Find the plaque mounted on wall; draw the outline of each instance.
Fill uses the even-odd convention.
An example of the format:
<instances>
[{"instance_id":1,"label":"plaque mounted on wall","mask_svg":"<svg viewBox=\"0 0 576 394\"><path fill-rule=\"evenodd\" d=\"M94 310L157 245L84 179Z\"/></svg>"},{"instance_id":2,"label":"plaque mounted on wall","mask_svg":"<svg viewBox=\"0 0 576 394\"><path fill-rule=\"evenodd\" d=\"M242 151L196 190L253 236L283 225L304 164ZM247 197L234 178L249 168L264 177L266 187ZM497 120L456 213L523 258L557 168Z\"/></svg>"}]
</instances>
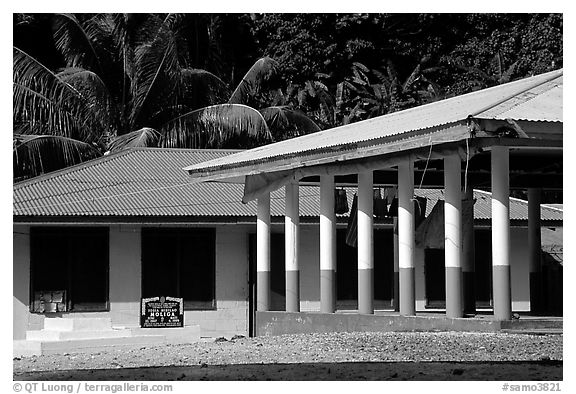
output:
<instances>
[{"instance_id":1,"label":"plaque mounted on wall","mask_svg":"<svg viewBox=\"0 0 576 394\"><path fill-rule=\"evenodd\" d=\"M140 326L143 328L161 328L184 327L183 298L159 296L157 297L145 298L141 299L141 309Z\"/></svg>"}]
</instances>

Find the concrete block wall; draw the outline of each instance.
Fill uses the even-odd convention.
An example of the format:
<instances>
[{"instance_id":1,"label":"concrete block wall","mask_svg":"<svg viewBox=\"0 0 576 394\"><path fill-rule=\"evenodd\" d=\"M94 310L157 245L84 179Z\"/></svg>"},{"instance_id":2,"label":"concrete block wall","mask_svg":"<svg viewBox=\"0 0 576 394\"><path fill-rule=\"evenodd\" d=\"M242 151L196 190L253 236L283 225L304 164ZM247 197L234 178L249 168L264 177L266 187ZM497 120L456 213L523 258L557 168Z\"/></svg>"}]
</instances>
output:
<instances>
[{"instance_id":1,"label":"concrete block wall","mask_svg":"<svg viewBox=\"0 0 576 394\"><path fill-rule=\"evenodd\" d=\"M510 233L510 244L511 252L510 257L512 310L516 312L530 311L529 264L528 251L529 253L528 242L528 231L527 227L512 227Z\"/></svg>"},{"instance_id":2,"label":"concrete block wall","mask_svg":"<svg viewBox=\"0 0 576 394\"><path fill-rule=\"evenodd\" d=\"M247 335L248 331L248 227L226 225L216 228L216 309L203 311L185 311L185 325L200 325L201 329L213 331L232 332ZM110 312L68 313L61 315L67 317L110 317L114 326L131 327L138 327L141 292L141 225L111 225L109 243L109 294ZM13 339L24 339L26 330L39 330L43 328L44 315L30 313L30 247L29 226L13 225L13 282L14 286L13 301Z\"/></svg>"},{"instance_id":3,"label":"concrete block wall","mask_svg":"<svg viewBox=\"0 0 576 394\"><path fill-rule=\"evenodd\" d=\"M528 241L528 233L526 227L511 227L510 232L510 245L511 251L510 255L511 275L511 286L512 308L513 312L523 312L530 311L529 280ZM415 273L416 311L433 311L426 307L425 270L424 269L424 249L420 248L415 248Z\"/></svg>"},{"instance_id":4,"label":"concrete block wall","mask_svg":"<svg viewBox=\"0 0 576 394\"><path fill-rule=\"evenodd\" d=\"M205 330L237 333L247 335L248 329L248 291L249 247L248 234L255 229L249 225L221 225L216 227L216 309L203 311L185 311L185 325L198 325ZM97 314L111 316L114 326L139 326L139 315L141 284L141 226L111 225L110 232L110 311ZM30 225L13 225L13 339L24 339L26 330L43 329L43 316L29 313L30 281ZM300 255L301 311L318 311L320 307L319 258L319 229L317 225L301 225L301 244ZM529 279L527 252L527 228L511 228L511 239L512 307L514 311L529 311ZM424 250L416 250L416 306L418 311L425 311ZM69 313L70 317L95 316L94 313ZM278 231L283 231L283 226L278 226Z\"/></svg>"},{"instance_id":5,"label":"concrete block wall","mask_svg":"<svg viewBox=\"0 0 576 394\"><path fill-rule=\"evenodd\" d=\"M185 311L184 321L186 325L199 325L201 330L228 333L232 332L247 336L248 330L248 247L248 227L226 225L216 227L216 309L201 311Z\"/></svg>"},{"instance_id":6,"label":"concrete block wall","mask_svg":"<svg viewBox=\"0 0 576 394\"><path fill-rule=\"evenodd\" d=\"M13 225L13 339L25 339L27 329L28 329L30 294L30 231L29 226Z\"/></svg>"},{"instance_id":7,"label":"concrete block wall","mask_svg":"<svg viewBox=\"0 0 576 394\"><path fill-rule=\"evenodd\" d=\"M300 225L300 252L299 256L300 266L300 298L301 296L300 307L301 311L320 311L320 253L319 249L320 239L319 225Z\"/></svg>"},{"instance_id":8,"label":"concrete block wall","mask_svg":"<svg viewBox=\"0 0 576 394\"><path fill-rule=\"evenodd\" d=\"M141 287L141 226L111 225L109 233L109 287L110 315L113 326L139 327Z\"/></svg>"}]
</instances>

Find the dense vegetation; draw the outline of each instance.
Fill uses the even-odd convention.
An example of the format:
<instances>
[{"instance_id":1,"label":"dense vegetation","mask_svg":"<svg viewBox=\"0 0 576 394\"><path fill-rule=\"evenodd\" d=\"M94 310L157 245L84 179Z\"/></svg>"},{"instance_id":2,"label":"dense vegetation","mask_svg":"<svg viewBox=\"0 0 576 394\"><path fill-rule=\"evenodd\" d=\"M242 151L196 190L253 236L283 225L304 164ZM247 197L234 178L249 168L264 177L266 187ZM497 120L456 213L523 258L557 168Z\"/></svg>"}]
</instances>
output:
<instances>
[{"instance_id":1,"label":"dense vegetation","mask_svg":"<svg viewBox=\"0 0 576 394\"><path fill-rule=\"evenodd\" d=\"M562 67L563 21L561 14L234 14L230 15L200 14L176 15L154 14L14 14L14 179L22 179L115 151L135 146L191 147L249 147L388 113L409 107Z\"/></svg>"}]
</instances>

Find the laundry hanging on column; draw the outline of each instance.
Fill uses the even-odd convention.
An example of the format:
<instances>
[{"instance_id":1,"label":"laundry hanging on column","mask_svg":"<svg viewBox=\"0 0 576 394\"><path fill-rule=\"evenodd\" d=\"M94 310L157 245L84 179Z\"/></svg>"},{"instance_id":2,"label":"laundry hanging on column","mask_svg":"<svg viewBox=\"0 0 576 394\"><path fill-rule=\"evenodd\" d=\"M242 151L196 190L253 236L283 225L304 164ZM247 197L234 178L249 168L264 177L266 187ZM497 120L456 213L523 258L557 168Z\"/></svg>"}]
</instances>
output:
<instances>
[{"instance_id":1,"label":"laundry hanging on column","mask_svg":"<svg viewBox=\"0 0 576 394\"><path fill-rule=\"evenodd\" d=\"M382 196L380 188L374 188L373 207L373 215L378 219L382 219L388 216L388 212L387 199Z\"/></svg>"},{"instance_id":2,"label":"laundry hanging on column","mask_svg":"<svg viewBox=\"0 0 576 394\"><path fill-rule=\"evenodd\" d=\"M415 220L415 224L416 228L424 219L426 213L427 201L426 197L417 196L412 199L413 203L413 209ZM398 198L394 197L388 209L388 217L398 217Z\"/></svg>"},{"instance_id":3,"label":"laundry hanging on column","mask_svg":"<svg viewBox=\"0 0 576 394\"><path fill-rule=\"evenodd\" d=\"M357 194L355 194L353 198L352 206L350 212L348 220L346 236L346 244L352 247L357 247Z\"/></svg>"},{"instance_id":4,"label":"laundry hanging on column","mask_svg":"<svg viewBox=\"0 0 576 394\"><path fill-rule=\"evenodd\" d=\"M334 194L335 192L335 213L338 214L345 214L347 213L349 208L348 205L347 194L345 189L341 188L339 189L335 189Z\"/></svg>"},{"instance_id":5,"label":"laundry hanging on column","mask_svg":"<svg viewBox=\"0 0 576 394\"><path fill-rule=\"evenodd\" d=\"M418 248L440 249L444 249L445 245L445 234L444 227L445 223L444 218L445 204L445 200L438 200L429 215L417 226L415 236L415 243ZM463 236L467 235L466 233L470 227L465 225L464 221L473 220L473 206L476 200L462 200L463 224L462 228Z\"/></svg>"}]
</instances>

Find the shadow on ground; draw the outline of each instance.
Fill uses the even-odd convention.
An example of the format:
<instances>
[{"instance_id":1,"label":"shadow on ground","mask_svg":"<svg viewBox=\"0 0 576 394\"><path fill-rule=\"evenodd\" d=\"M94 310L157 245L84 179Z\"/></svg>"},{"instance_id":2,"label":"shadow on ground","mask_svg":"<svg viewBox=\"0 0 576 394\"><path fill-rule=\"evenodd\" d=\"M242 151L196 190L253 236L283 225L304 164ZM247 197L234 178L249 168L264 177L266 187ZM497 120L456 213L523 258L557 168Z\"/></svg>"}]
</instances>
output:
<instances>
[{"instance_id":1,"label":"shadow on ground","mask_svg":"<svg viewBox=\"0 0 576 394\"><path fill-rule=\"evenodd\" d=\"M181 366L86 370L76 370L41 372L30 372L14 374L14 380L47 381L51 380L98 381L173 381L177 380L188 381L213 380L217 381L234 380L251 380L255 381L270 380L310 381L321 380L377 380L381 381L390 380L463 380L492 381L496 380L517 381L533 380L538 381L563 381L563 361L537 361L532 362L373 362L329 363L277 364L249 364Z\"/></svg>"}]
</instances>

